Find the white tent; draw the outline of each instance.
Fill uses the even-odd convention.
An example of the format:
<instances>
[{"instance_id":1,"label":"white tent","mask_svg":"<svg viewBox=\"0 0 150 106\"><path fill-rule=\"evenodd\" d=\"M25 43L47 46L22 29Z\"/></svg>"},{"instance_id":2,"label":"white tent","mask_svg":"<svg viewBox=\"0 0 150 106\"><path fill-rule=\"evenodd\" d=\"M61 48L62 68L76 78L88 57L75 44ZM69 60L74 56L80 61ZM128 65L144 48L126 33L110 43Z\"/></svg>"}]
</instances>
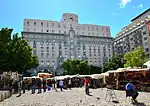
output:
<instances>
[{"instance_id":1,"label":"white tent","mask_svg":"<svg viewBox=\"0 0 150 106\"><path fill-rule=\"evenodd\" d=\"M150 68L150 60L145 63L143 64L145 65L149 68Z\"/></svg>"}]
</instances>

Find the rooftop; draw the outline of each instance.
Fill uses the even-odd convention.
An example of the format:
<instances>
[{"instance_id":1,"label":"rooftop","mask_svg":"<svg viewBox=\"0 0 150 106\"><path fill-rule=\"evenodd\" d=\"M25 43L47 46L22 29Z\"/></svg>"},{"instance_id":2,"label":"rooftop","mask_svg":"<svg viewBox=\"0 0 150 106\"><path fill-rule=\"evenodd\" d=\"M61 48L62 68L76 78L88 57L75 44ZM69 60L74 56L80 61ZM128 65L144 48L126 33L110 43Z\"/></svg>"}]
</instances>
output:
<instances>
[{"instance_id":1,"label":"rooftop","mask_svg":"<svg viewBox=\"0 0 150 106\"><path fill-rule=\"evenodd\" d=\"M146 10L142 13L131 20L133 22L134 21L141 16L149 11L150 11L150 8Z\"/></svg>"}]
</instances>

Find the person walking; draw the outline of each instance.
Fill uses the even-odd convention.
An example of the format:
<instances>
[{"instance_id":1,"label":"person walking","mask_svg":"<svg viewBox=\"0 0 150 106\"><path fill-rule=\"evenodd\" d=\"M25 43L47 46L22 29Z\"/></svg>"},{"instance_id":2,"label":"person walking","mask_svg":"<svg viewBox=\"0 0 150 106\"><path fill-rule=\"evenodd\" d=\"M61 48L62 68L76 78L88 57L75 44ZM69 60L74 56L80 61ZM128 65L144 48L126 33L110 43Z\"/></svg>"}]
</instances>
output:
<instances>
[{"instance_id":1,"label":"person walking","mask_svg":"<svg viewBox=\"0 0 150 106\"><path fill-rule=\"evenodd\" d=\"M35 79L33 77L31 84L32 82L32 94L36 93L35 92Z\"/></svg>"},{"instance_id":2,"label":"person walking","mask_svg":"<svg viewBox=\"0 0 150 106\"><path fill-rule=\"evenodd\" d=\"M89 94L89 82L88 78L85 78L85 92L88 96Z\"/></svg>"},{"instance_id":3,"label":"person walking","mask_svg":"<svg viewBox=\"0 0 150 106\"><path fill-rule=\"evenodd\" d=\"M71 91L71 78L69 78L68 85L68 86Z\"/></svg>"},{"instance_id":4,"label":"person walking","mask_svg":"<svg viewBox=\"0 0 150 106\"><path fill-rule=\"evenodd\" d=\"M59 82L59 86L62 92L63 86L63 81L61 79Z\"/></svg>"},{"instance_id":5,"label":"person walking","mask_svg":"<svg viewBox=\"0 0 150 106\"><path fill-rule=\"evenodd\" d=\"M38 93L41 93L41 86L42 82L40 78L39 78L37 83L38 89Z\"/></svg>"},{"instance_id":6,"label":"person walking","mask_svg":"<svg viewBox=\"0 0 150 106\"><path fill-rule=\"evenodd\" d=\"M21 96L22 84L21 78L18 82L18 91L19 95L16 97L20 97Z\"/></svg>"},{"instance_id":7,"label":"person walking","mask_svg":"<svg viewBox=\"0 0 150 106\"><path fill-rule=\"evenodd\" d=\"M45 93L46 91L46 80L47 79L43 78L43 89Z\"/></svg>"}]
</instances>

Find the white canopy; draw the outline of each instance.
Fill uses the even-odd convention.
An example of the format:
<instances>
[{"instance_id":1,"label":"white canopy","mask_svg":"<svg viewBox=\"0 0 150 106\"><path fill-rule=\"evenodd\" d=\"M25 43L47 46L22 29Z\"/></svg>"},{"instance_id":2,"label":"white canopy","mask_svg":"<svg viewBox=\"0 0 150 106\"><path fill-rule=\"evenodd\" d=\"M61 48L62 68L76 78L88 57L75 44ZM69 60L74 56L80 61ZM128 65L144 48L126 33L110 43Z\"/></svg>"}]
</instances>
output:
<instances>
[{"instance_id":1,"label":"white canopy","mask_svg":"<svg viewBox=\"0 0 150 106\"><path fill-rule=\"evenodd\" d=\"M143 64L145 65L149 68L150 68L150 60L145 63Z\"/></svg>"}]
</instances>

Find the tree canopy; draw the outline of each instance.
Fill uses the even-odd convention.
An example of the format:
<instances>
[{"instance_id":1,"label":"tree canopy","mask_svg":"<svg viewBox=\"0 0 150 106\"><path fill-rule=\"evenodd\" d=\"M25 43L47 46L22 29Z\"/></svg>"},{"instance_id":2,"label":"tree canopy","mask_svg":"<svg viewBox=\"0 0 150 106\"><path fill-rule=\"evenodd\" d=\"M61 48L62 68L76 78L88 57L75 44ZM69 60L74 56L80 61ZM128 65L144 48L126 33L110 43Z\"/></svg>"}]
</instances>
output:
<instances>
[{"instance_id":1,"label":"tree canopy","mask_svg":"<svg viewBox=\"0 0 150 106\"><path fill-rule=\"evenodd\" d=\"M111 59L110 58L108 62L104 64L103 71L105 72L109 70L115 70L119 68L123 68L125 63L124 56L121 54L115 54Z\"/></svg>"},{"instance_id":2,"label":"tree canopy","mask_svg":"<svg viewBox=\"0 0 150 106\"><path fill-rule=\"evenodd\" d=\"M126 64L125 62L124 67L132 67L137 66L138 67L142 67L143 63L147 62L146 61L147 56L144 50L140 45L139 47L138 47L133 51L131 52L127 52L124 57L125 61L126 59Z\"/></svg>"},{"instance_id":3,"label":"tree canopy","mask_svg":"<svg viewBox=\"0 0 150 106\"><path fill-rule=\"evenodd\" d=\"M18 34L14 34L11 40L11 34L13 30L11 29L6 28L2 28L0 31L0 71L14 71L23 72L21 71L26 70L37 67L39 65L38 61L37 56L32 54L32 49L31 47L24 38L20 37L18 37Z\"/></svg>"},{"instance_id":4,"label":"tree canopy","mask_svg":"<svg viewBox=\"0 0 150 106\"><path fill-rule=\"evenodd\" d=\"M70 60L67 60L63 62L62 67L64 68L65 72L65 74L72 75L77 74L86 75L93 74L97 74L101 73L101 68L96 66L90 65L88 65L88 61L82 60L81 61L74 59Z\"/></svg>"}]
</instances>

